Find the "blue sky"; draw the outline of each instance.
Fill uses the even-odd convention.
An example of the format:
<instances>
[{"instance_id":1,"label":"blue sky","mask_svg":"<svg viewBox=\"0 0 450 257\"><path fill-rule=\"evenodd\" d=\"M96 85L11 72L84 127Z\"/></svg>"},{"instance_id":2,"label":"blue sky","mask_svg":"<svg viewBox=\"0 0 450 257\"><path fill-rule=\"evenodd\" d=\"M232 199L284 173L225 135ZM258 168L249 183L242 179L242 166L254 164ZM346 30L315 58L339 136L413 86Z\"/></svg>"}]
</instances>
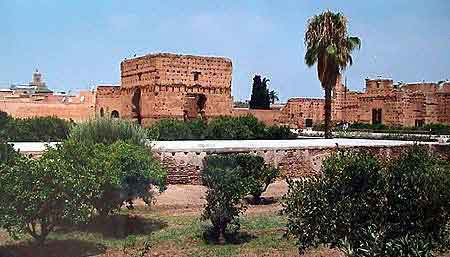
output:
<instances>
[{"instance_id":1,"label":"blue sky","mask_svg":"<svg viewBox=\"0 0 450 257\"><path fill-rule=\"evenodd\" d=\"M217 1L157 0L110 1L102 0L67 1L57 0L0 0L1 21L0 30L0 84L29 81L33 70L37 68L43 72L48 85L53 89L64 90L87 89L98 83L116 83L120 81L120 62L127 57L155 52L170 52L190 54L225 56L233 60L233 94L236 100L249 98L252 76L257 73L270 78L272 87L278 91L282 99L297 96L319 97L323 94L314 68L307 68L303 61L304 51L303 36L308 18L327 9L341 11L348 16L350 33L362 38L362 49L354 54L354 65L345 72L350 89L362 90L365 78L380 75L399 81L436 81L450 78L450 0L373 0L369 1L353 0L340 1L300 0Z\"/></svg>"}]
</instances>

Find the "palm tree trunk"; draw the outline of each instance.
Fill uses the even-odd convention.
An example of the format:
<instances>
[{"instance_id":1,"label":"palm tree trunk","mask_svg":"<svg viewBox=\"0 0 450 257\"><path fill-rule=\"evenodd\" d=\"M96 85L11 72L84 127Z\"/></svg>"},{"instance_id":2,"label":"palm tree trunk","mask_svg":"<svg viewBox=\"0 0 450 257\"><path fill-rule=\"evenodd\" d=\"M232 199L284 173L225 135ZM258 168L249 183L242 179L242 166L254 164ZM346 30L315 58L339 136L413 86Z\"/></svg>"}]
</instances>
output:
<instances>
[{"instance_id":1,"label":"palm tree trunk","mask_svg":"<svg viewBox=\"0 0 450 257\"><path fill-rule=\"evenodd\" d=\"M330 85L326 85L325 88L325 104L324 108L325 114L325 122L324 120L325 126L325 138L330 139L328 138L332 138L331 127L331 101L332 103L331 94L332 92L331 87Z\"/></svg>"}]
</instances>

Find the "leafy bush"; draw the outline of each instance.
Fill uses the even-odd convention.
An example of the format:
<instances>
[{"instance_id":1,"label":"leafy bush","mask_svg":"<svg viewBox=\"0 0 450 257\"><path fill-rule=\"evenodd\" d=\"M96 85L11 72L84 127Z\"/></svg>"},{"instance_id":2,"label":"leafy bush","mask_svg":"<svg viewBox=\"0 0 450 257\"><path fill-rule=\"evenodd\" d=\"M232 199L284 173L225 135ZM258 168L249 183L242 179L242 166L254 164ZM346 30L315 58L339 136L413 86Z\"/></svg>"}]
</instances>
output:
<instances>
[{"instance_id":1,"label":"leafy bush","mask_svg":"<svg viewBox=\"0 0 450 257\"><path fill-rule=\"evenodd\" d=\"M323 164L323 175L298 181L288 180L289 188L284 205L284 212L288 217L288 231L297 237L300 253L310 247L315 247L321 244L329 244L336 245L340 240L347 238L352 242L359 241L363 228L371 224L379 224L383 200L382 196L383 182L380 164L374 156L366 152L349 151L336 153L325 160Z\"/></svg>"},{"instance_id":2,"label":"leafy bush","mask_svg":"<svg viewBox=\"0 0 450 257\"><path fill-rule=\"evenodd\" d=\"M15 160L15 158L18 154L14 149L12 145L8 144L7 142L0 139L0 169L2 165L6 165L10 163Z\"/></svg>"},{"instance_id":3,"label":"leafy bush","mask_svg":"<svg viewBox=\"0 0 450 257\"><path fill-rule=\"evenodd\" d=\"M248 179L249 184L247 185L248 189L247 194L253 195L253 202L257 204L261 202L261 195L265 192L269 185L275 181L275 179L279 177L281 173L279 169L266 165L263 157L251 154L229 154L224 156L224 158L228 158L234 166L239 168L241 172L240 177Z\"/></svg>"},{"instance_id":4,"label":"leafy bush","mask_svg":"<svg viewBox=\"0 0 450 257\"><path fill-rule=\"evenodd\" d=\"M213 225L213 235L215 239L225 235L226 230L230 224L235 227L227 232L236 232L239 228L239 222L238 217L241 212L245 210L245 206L242 201L245 195L251 194L254 196L255 202L259 203L261 195L267 188L280 174L279 170L264 164L264 159L259 156L248 154L227 154L206 157L205 165L205 169L202 174L203 184L208 188L206 200L208 201L203 214L203 219L210 219Z\"/></svg>"},{"instance_id":5,"label":"leafy bush","mask_svg":"<svg viewBox=\"0 0 450 257\"><path fill-rule=\"evenodd\" d=\"M420 237L407 235L399 238L389 239L384 238L384 234L380 231L373 231L369 229L366 232L362 240L360 245L356 247L346 239L342 240L339 246L341 251L347 256L352 257L396 256L403 257L434 257L432 246L427 241Z\"/></svg>"},{"instance_id":6,"label":"leafy bush","mask_svg":"<svg viewBox=\"0 0 450 257\"><path fill-rule=\"evenodd\" d=\"M132 200L136 198L140 198L149 206L153 199L153 187L157 187L159 192L163 192L166 188L167 173L157 161L152 156L151 152L145 148L137 145L133 145L122 142L119 141L112 145L110 155L112 168L118 170L119 180L121 182L114 185L110 185L110 189L105 191L118 191L123 198L120 204L122 204L124 200L128 202L128 207L132 209ZM100 200L103 202L107 202L108 198L104 197ZM120 205L115 207L120 207Z\"/></svg>"},{"instance_id":7,"label":"leafy bush","mask_svg":"<svg viewBox=\"0 0 450 257\"><path fill-rule=\"evenodd\" d=\"M59 141L67 138L71 127L73 123L54 117L38 117L22 119L16 119L9 116L4 112L0 112L0 138L3 138L9 141L21 142L22 141L41 141L45 142L54 141Z\"/></svg>"},{"instance_id":8,"label":"leafy bush","mask_svg":"<svg viewBox=\"0 0 450 257\"><path fill-rule=\"evenodd\" d=\"M435 158L423 147L415 146L402 153L399 158L382 164L371 153L358 151L342 151L332 155L323 162L323 175L298 181L289 181L289 189L285 199L283 212L288 215L288 231L297 238L300 252L310 247L326 244L339 247L348 256L431 256L431 251L447 246L450 196L448 189L450 185L450 172L449 165ZM408 252L399 253L405 248L415 249L424 255L404 255Z\"/></svg>"},{"instance_id":9,"label":"leafy bush","mask_svg":"<svg viewBox=\"0 0 450 257\"><path fill-rule=\"evenodd\" d=\"M117 141L111 145L99 144L85 144L82 142L76 142L72 140L68 140L61 145L58 149L62 159L67 160L59 164L71 168L73 173L79 170L91 175L95 185L92 189L98 193L89 198L89 202L96 208L100 215L105 216L118 209L127 201L129 209L133 207L133 199L137 198L141 198L149 205L153 197L153 186L158 187L159 191L164 191L166 187L166 173L148 150L143 146L126 143L122 141Z\"/></svg>"},{"instance_id":10,"label":"leafy bush","mask_svg":"<svg viewBox=\"0 0 450 257\"><path fill-rule=\"evenodd\" d=\"M168 141L175 140L199 140L203 139L206 127L206 123L202 120L198 119L192 121L186 122L174 119L162 119L150 128L150 134L155 135L158 140Z\"/></svg>"},{"instance_id":11,"label":"leafy bush","mask_svg":"<svg viewBox=\"0 0 450 257\"><path fill-rule=\"evenodd\" d=\"M430 239L430 243L434 246L445 244L449 236L446 226L450 219L450 193L448 189L450 188L450 169L448 164L434 157L426 147L415 146L405 151L399 158L391 162L387 166L385 175L386 179L385 196L387 200L386 205L386 223L389 224L388 237L394 238L402 236L406 234L419 235Z\"/></svg>"},{"instance_id":12,"label":"leafy bush","mask_svg":"<svg viewBox=\"0 0 450 257\"><path fill-rule=\"evenodd\" d=\"M216 156L210 156L206 158L206 165L202 175L203 184L207 187L206 200L208 200L201 218L208 219L212 222L212 228L211 235L206 235L220 241L223 241L227 233L236 233L239 229L239 214L245 210L245 206L243 202L243 198L248 192L249 178L241 178L242 171L233 158L232 160L226 156Z\"/></svg>"},{"instance_id":13,"label":"leafy bush","mask_svg":"<svg viewBox=\"0 0 450 257\"><path fill-rule=\"evenodd\" d=\"M265 132L265 139L279 139L277 140L286 139L292 139L296 138L296 135L295 134L291 132L290 128L286 126L279 126L276 125L268 127L267 128Z\"/></svg>"},{"instance_id":14,"label":"leafy bush","mask_svg":"<svg viewBox=\"0 0 450 257\"><path fill-rule=\"evenodd\" d=\"M261 122L260 124L257 119L251 116L237 117L238 118L224 116L215 119L209 122L206 131L205 139L223 139L234 140L238 139L242 140L249 139L257 139L263 137L264 126Z\"/></svg>"},{"instance_id":15,"label":"leafy bush","mask_svg":"<svg viewBox=\"0 0 450 257\"><path fill-rule=\"evenodd\" d=\"M69 139L79 142L82 142L90 144L101 143L109 145L119 140L133 144L144 145L147 138L147 131L138 125L125 120L104 118L97 118L74 126L69 135Z\"/></svg>"},{"instance_id":16,"label":"leafy bush","mask_svg":"<svg viewBox=\"0 0 450 257\"><path fill-rule=\"evenodd\" d=\"M90 174L84 173L82 169L74 172L65 165L60 165L67 160L61 159L57 149L48 149L42 157L36 160L22 156L18 156L12 165L4 166L1 171L0 182L0 213L2 217L1 225L14 237L24 232L32 236L39 244L43 243L49 233L53 230L55 226L63 221L70 221L76 223L84 222L89 219L92 208L87 199L93 196L95 185Z\"/></svg>"},{"instance_id":17,"label":"leafy bush","mask_svg":"<svg viewBox=\"0 0 450 257\"><path fill-rule=\"evenodd\" d=\"M200 119L189 121L182 121L174 119L162 119L148 129L148 133L158 140L166 141L177 140L198 140L209 139L214 140L231 139L229 140L240 139L244 140L249 139L289 139L297 137L290 131L289 127L279 126L266 126L256 118L250 115L245 116L235 117L224 116L216 118L207 123Z\"/></svg>"}]
</instances>

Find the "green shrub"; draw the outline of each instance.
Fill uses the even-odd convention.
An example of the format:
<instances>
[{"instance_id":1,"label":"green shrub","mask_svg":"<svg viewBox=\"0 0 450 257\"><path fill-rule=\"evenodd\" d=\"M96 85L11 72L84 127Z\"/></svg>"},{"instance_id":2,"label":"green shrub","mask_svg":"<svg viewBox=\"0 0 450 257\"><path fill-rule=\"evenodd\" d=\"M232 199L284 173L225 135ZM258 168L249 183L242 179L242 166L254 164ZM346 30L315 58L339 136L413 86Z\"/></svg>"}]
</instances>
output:
<instances>
[{"instance_id":1,"label":"green shrub","mask_svg":"<svg viewBox=\"0 0 450 257\"><path fill-rule=\"evenodd\" d=\"M117 119L99 118L78 124L72 128L69 137L69 139L79 142L83 142L91 144L99 143L108 144L112 144L119 140L130 143L140 145L144 145L147 138L147 131L138 125L125 120Z\"/></svg>"},{"instance_id":2,"label":"green shrub","mask_svg":"<svg viewBox=\"0 0 450 257\"><path fill-rule=\"evenodd\" d=\"M339 247L347 256L431 256L431 251L448 247L448 228L450 205L450 173L449 164L435 158L423 146L413 146L400 154L399 158L381 164L371 153L355 151L342 151L332 155L324 161L322 175L313 178L296 181L289 181L289 189L285 199L283 212L288 215L288 231L297 238L300 251L323 244ZM417 249L409 252L400 249ZM415 251L416 255L410 252Z\"/></svg>"},{"instance_id":3,"label":"green shrub","mask_svg":"<svg viewBox=\"0 0 450 257\"><path fill-rule=\"evenodd\" d=\"M111 145L99 144L85 144L82 142L76 142L72 140L68 140L58 147L58 154L66 161L59 164L66 167L74 172L80 170L90 175L95 185L92 189L96 193L88 200L97 210L100 215L105 216L119 209L126 201L131 209L133 204L133 199L141 198L149 205L153 197L153 186L157 186L160 191L164 191L166 187L166 173L157 161L152 156L151 152L143 146L126 143L122 141L117 141Z\"/></svg>"},{"instance_id":4,"label":"green shrub","mask_svg":"<svg viewBox=\"0 0 450 257\"><path fill-rule=\"evenodd\" d=\"M7 142L0 139L0 169L2 165L6 165L12 162L18 154L14 149L12 145L8 144Z\"/></svg>"},{"instance_id":5,"label":"green shrub","mask_svg":"<svg viewBox=\"0 0 450 257\"><path fill-rule=\"evenodd\" d=\"M333 154L323 162L323 175L298 181L288 180L289 190L285 197L284 212L288 217L288 231L297 237L300 253L308 248L326 244L336 245L341 239L348 238L352 243L361 240L362 229L372 224L379 224L381 218L383 181L380 164L374 156L367 152L350 151Z\"/></svg>"},{"instance_id":6,"label":"green shrub","mask_svg":"<svg viewBox=\"0 0 450 257\"><path fill-rule=\"evenodd\" d=\"M209 122L206 131L206 139L229 139L227 140L238 139L242 140L249 139L254 139L259 138L255 134L251 127L247 126L242 120L243 119L238 120L237 118L229 117L219 117Z\"/></svg>"},{"instance_id":7,"label":"green shrub","mask_svg":"<svg viewBox=\"0 0 450 257\"><path fill-rule=\"evenodd\" d=\"M119 141L112 145L110 155L112 168L118 170L119 172L120 183L111 188L120 192L120 195L124 196L123 200L128 202L128 208L132 207L132 200L136 198L141 198L148 206L154 200L153 189L156 186L160 193L166 189L167 178L167 174L158 161L154 159L151 152L147 149L141 146L124 143ZM107 201L107 199L102 200Z\"/></svg>"},{"instance_id":8,"label":"green shrub","mask_svg":"<svg viewBox=\"0 0 450 257\"><path fill-rule=\"evenodd\" d=\"M210 219L213 225L212 233L215 238L224 237L226 232L236 233L239 228L239 224L238 215L246 209L243 200L244 196L251 194L254 198L256 203L260 203L261 195L267 188L280 174L279 170L265 164L262 157L250 154L226 154L206 157L205 168L202 174L203 184L208 188L207 195L207 203L203 215L203 219ZM233 229L227 228L231 224Z\"/></svg>"},{"instance_id":9,"label":"green shrub","mask_svg":"<svg viewBox=\"0 0 450 257\"><path fill-rule=\"evenodd\" d=\"M206 199L207 203L201 217L205 220L210 220L212 224L212 229L211 234L206 236L220 241L224 240L226 233L235 234L239 229L239 214L245 210L245 205L243 201L243 197L248 194L248 186L250 183L250 179L241 177L242 172L235 159L224 156L216 155L218 156L210 156L206 158L206 163L204 171L202 173L202 179L203 183L207 188Z\"/></svg>"},{"instance_id":10,"label":"green shrub","mask_svg":"<svg viewBox=\"0 0 450 257\"><path fill-rule=\"evenodd\" d=\"M294 133L292 133L289 127L285 126L281 126L273 125L275 126L271 126L267 127L265 134L265 139L275 139L279 140L284 139L293 139L297 137Z\"/></svg>"},{"instance_id":11,"label":"green shrub","mask_svg":"<svg viewBox=\"0 0 450 257\"><path fill-rule=\"evenodd\" d=\"M0 112L0 138L3 138L9 141L21 142L26 141L32 142L37 141L47 142L52 141L60 141L67 138L70 129L73 123L54 117L38 117L22 119L16 119L9 116L4 112Z\"/></svg>"},{"instance_id":12,"label":"green shrub","mask_svg":"<svg viewBox=\"0 0 450 257\"><path fill-rule=\"evenodd\" d=\"M178 140L199 140L203 139L206 127L206 122L200 119L198 119L191 121L187 121L187 122L174 119L162 119L152 126L149 130L152 135L155 135L157 140L167 141Z\"/></svg>"},{"instance_id":13,"label":"green shrub","mask_svg":"<svg viewBox=\"0 0 450 257\"><path fill-rule=\"evenodd\" d=\"M450 219L450 179L450 169L448 164L436 158L430 153L428 149L422 146L414 146L402 153L399 158L394 160L387 165L386 174L386 183L385 196L387 200L385 209L387 225L389 223L388 237L393 238L399 237L407 234L416 235L420 235L431 240L429 242L437 245L445 244L448 239L448 233L446 226Z\"/></svg>"},{"instance_id":14,"label":"green shrub","mask_svg":"<svg viewBox=\"0 0 450 257\"><path fill-rule=\"evenodd\" d=\"M14 237L21 233L28 233L41 245L54 227L62 222L84 223L88 220L92 211L92 207L87 200L95 193L92 175L85 173L81 170L74 172L65 165L60 165L67 160L61 159L57 149L49 149L40 158L36 160L21 156L17 157L13 165L4 166L1 171L0 182L0 213L2 217L1 225Z\"/></svg>"},{"instance_id":15,"label":"green shrub","mask_svg":"<svg viewBox=\"0 0 450 257\"><path fill-rule=\"evenodd\" d=\"M266 165L263 157L251 154L229 154L223 156L233 161L232 162L241 172L240 177L248 179L248 190L247 194L253 195L253 202L258 205L261 201L261 195L265 192L269 185L275 181L279 177L281 173L279 169Z\"/></svg>"},{"instance_id":16,"label":"green shrub","mask_svg":"<svg viewBox=\"0 0 450 257\"><path fill-rule=\"evenodd\" d=\"M253 116L249 115L247 116L233 117L225 116L216 118L207 123L203 120L197 119L190 121L182 121L174 119L162 119L148 129L148 134L153 138L164 141L179 140L201 140L205 139L216 140L230 139L228 140L239 139L243 140L254 139L289 139L297 137L290 130L288 127L280 126L266 126L256 118Z\"/></svg>"},{"instance_id":17,"label":"green shrub","mask_svg":"<svg viewBox=\"0 0 450 257\"><path fill-rule=\"evenodd\" d=\"M339 246L344 255L350 257L372 257L377 256L382 257L386 256L405 257L434 257L433 250L430 244L424 238L406 235L399 238L389 239L385 239L383 233L379 231L372 231L368 230L362 239L360 244L357 248L347 240L342 240Z\"/></svg>"}]
</instances>

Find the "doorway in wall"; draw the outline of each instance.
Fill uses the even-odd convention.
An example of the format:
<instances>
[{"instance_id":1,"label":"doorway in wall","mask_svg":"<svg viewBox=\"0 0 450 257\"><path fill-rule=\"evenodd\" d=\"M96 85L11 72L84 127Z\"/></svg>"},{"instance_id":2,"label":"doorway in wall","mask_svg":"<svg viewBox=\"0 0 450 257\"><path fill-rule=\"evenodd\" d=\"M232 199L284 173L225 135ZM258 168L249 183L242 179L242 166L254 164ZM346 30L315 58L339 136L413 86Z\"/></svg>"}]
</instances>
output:
<instances>
[{"instance_id":1,"label":"doorway in wall","mask_svg":"<svg viewBox=\"0 0 450 257\"><path fill-rule=\"evenodd\" d=\"M184 105L183 114L185 120L190 120L198 118L201 119L206 119L205 113L205 109L207 98L204 94L200 94L190 93L185 95L184 101Z\"/></svg>"},{"instance_id":2,"label":"doorway in wall","mask_svg":"<svg viewBox=\"0 0 450 257\"><path fill-rule=\"evenodd\" d=\"M372 109L372 124L374 125L378 124L382 124L382 109Z\"/></svg>"},{"instance_id":3,"label":"doorway in wall","mask_svg":"<svg viewBox=\"0 0 450 257\"><path fill-rule=\"evenodd\" d=\"M310 128L313 127L313 120L308 118L309 119L305 119L305 126L306 128Z\"/></svg>"},{"instance_id":4,"label":"doorway in wall","mask_svg":"<svg viewBox=\"0 0 450 257\"><path fill-rule=\"evenodd\" d=\"M132 104L131 111L132 115L131 115L133 120L135 120L138 124L142 125L141 105L141 92L140 88L138 88L133 92L132 99Z\"/></svg>"}]
</instances>

